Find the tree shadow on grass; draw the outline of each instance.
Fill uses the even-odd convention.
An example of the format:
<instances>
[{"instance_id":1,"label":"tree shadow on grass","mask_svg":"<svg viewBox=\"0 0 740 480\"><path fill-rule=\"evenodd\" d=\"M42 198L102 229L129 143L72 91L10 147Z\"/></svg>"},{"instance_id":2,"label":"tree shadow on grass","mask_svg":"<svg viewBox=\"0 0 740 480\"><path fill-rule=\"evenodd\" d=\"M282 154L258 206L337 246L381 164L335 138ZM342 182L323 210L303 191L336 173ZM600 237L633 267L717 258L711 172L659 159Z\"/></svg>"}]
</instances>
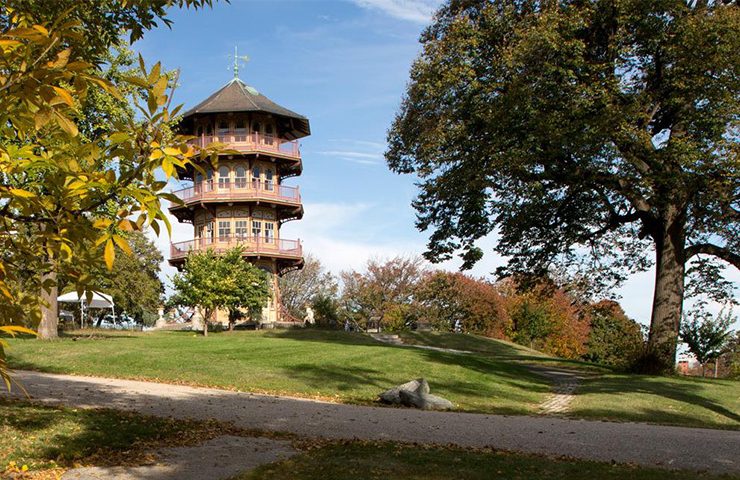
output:
<instances>
[{"instance_id":1,"label":"tree shadow on grass","mask_svg":"<svg viewBox=\"0 0 740 480\"><path fill-rule=\"evenodd\" d=\"M383 344L366 335L360 333L314 328L307 328L305 329L294 329L263 331L262 335L269 338L277 338L301 341L338 344L388 347L388 344Z\"/></svg>"},{"instance_id":2,"label":"tree shadow on grass","mask_svg":"<svg viewBox=\"0 0 740 480\"><path fill-rule=\"evenodd\" d=\"M614 375L588 380L577 390L579 395L611 395L615 396L637 394L656 396L708 410L736 424L714 422L710 423L700 418L662 409L637 407L626 410L622 406L618 409L610 409L603 406L578 408L573 414L596 418L604 418L656 422L671 424L693 424L697 426L715 426L721 428L740 429L740 413L702 394L703 384L709 380L674 379L670 377L656 377L641 375ZM740 383L731 381L716 381L712 382L738 387L736 392L740 393ZM737 393L728 392L728 397L737 398Z\"/></svg>"},{"instance_id":3,"label":"tree shadow on grass","mask_svg":"<svg viewBox=\"0 0 740 480\"><path fill-rule=\"evenodd\" d=\"M194 428L194 423L161 418L151 418L124 412L102 409L73 409L45 406L23 400L11 400L0 398L0 411L3 417L0 430L7 434L7 450L0 451L0 466L14 460L31 461L38 467L56 465L69 468L84 460L93 459L96 465L114 465L130 459L134 452L144 453L137 442L175 440Z\"/></svg>"}]
</instances>

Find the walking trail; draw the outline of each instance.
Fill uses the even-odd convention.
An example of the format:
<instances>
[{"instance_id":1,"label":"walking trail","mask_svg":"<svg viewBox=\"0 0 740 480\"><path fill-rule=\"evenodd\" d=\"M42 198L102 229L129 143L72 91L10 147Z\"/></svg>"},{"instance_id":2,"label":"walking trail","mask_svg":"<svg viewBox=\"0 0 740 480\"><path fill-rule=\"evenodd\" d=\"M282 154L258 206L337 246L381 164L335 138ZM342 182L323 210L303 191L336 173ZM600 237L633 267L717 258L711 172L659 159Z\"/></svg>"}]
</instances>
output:
<instances>
[{"instance_id":1,"label":"walking trail","mask_svg":"<svg viewBox=\"0 0 740 480\"><path fill-rule=\"evenodd\" d=\"M453 444L464 447L489 447L505 450L594 460L726 473L740 474L740 432L641 424L575 420L553 417L504 416L451 412L437 412L337 404L307 400L146 382L21 371L16 374L35 401L50 404L64 404L75 407L102 407L129 410L151 415L180 418L211 419L228 422L245 429L291 433L310 438L384 440L430 444Z\"/></svg>"}]
</instances>

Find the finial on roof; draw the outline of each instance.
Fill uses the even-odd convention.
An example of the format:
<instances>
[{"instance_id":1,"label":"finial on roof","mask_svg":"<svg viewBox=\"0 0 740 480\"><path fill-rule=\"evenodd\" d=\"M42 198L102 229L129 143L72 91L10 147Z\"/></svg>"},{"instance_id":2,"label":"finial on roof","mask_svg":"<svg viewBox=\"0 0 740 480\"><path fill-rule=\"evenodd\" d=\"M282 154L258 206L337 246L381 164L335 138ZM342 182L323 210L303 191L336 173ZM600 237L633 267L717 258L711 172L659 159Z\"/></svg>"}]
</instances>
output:
<instances>
[{"instance_id":1,"label":"finial on roof","mask_svg":"<svg viewBox=\"0 0 740 480\"><path fill-rule=\"evenodd\" d=\"M238 56L238 52L236 44L235 46L233 58L234 60L233 67L234 79L238 78L239 64L240 60L246 64L250 59L248 56Z\"/></svg>"}]
</instances>

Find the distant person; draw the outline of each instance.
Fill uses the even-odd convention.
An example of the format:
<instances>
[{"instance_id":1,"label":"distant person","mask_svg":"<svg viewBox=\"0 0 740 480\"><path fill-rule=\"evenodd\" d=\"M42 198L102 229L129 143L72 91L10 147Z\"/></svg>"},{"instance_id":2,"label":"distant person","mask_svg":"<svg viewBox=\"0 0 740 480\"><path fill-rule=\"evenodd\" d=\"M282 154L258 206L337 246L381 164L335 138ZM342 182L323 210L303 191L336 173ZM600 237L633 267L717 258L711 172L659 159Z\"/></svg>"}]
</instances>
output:
<instances>
[{"instance_id":1,"label":"distant person","mask_svg":"<svg viewBox=\"0 0 740 480\"><path fill-rule=\"evenodd\" d=\"M461 321L458 319L456 319L454 323L454 332L456 333L460 333L462 332L462 328Z\"/></svg>"}]
</instances>

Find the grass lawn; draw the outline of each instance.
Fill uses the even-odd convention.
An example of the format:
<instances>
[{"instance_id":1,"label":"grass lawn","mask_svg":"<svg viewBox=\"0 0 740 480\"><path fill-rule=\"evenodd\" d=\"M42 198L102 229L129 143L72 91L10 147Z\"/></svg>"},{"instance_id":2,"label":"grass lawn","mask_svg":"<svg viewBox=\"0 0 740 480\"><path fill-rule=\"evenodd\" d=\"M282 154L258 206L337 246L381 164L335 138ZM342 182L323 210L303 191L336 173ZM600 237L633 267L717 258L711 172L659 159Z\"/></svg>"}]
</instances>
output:
<instances>
[{"instance_id":1,"label":"grass lawn","mask_svg":"<svg viewBox=\"0 0 740 480\"><path fill-rule=\"evenodd\" d=\"M552 480L664 480L724 478L730 480L730 476L713 476L692 472L679 472L594 462L559 459L498 452L451 448L414 446L389 443L369 443L347 442L328 445L278 463L263 466L251 472L238 476L235 480L287 479L294 480L324 478L335 480L375 479L380 480L422 480L473 479L488 480L498 479L515 480L545 479Z\"/></svg>"},{"instance_id":2,"label":"grass lawn","mask_svg":"<svg viewBox=\"0 0 740 480\"><path fill-rule=\"evenodd\" d=\"M161 447L195 445L219 435L254 435L258 432L247 432L214 422L188 422L107 410L93 410L50 407L0 399L0 477L4 478L27 467L27 472L22 478L44 479L59 478L64 471L75 466L138 465L157 461L151 452ZM505 479L509 480L539 478L577 480L630 478L638 480L727 479L732 477L704 475L692 472L676 472L594 462L569 460L491 451L375 442L329 442L287 437L302 453L289 460L263 466L255 470L238 476L233 480L330 478L336 480L361 478L390 480L429 479Z\"/></svg>"},{"instance_id":3,"label":"grass lawn","mask_svg":"<svg viewBox=\"0 0 740 480\"><path fill-rule=\"evenodd\" d=\"M491 356L463 355L382 344L364 335L312 330L283 330L279 331L248 331L214 334L206 338L189 332L169 332L67 337L54 342L41 342L35 339L12 340L8 353L12 367L53 372L151 380L209 386L245 391L282 394L329 399L344 402L367 404L374 402L381 391L414 378L424 376L429 382L433 393L446 397L466 411L512 414L534 413L550 391L549 382L518 364Z\"/></svg>"},{"instance_id":4,"label":"grass lawn","mask_svg":"<svg viewBox=\"0 0 740 480\"><path fill-rule=\"evenodd\" d=\"M111 410L88 410L42 406L0 398L0 479L26 469L37 478L58 478L65 469L78 465L125 465L134 462L140 465L152 457L150 451L155 447L196 444L224 433L224 426L213 422L195 422L149 417Z\"/></svg>"},{"instance_id":5,"label":"grass lawn","mask_svg":"<svg viewBox=\"0 0 740 480\"><path fill-rule=\"evenodd\" d=\"M675 377L657 377L619 374L594 364L552 358L518 345L471 335L425 333L403 334L404 341L476 352L472 354L458 354L381 344L364 335L314 330L286 331L256 331L214 334L207 338L188 332L133 333L117 332L71 335L55 342L41 342L33 339L11 340L10 361L13 367L52 372L152 380L259 392L328 399L348 403L371 404L381 390L423 375L429 380L433 393L449 398L463 411L509 414L536 414L538 405L550 394L550 385L545 379L529 371L524 364L555 365L584 370L592 375L578 389L569 416L624 421L637 421L713 428L740 429L740 381Z\"/></svg>"},{"instance_id":6,"label":"grass lawn","mask_svg":"<svg viewBox=\"0 0 740 480\"><path fill-rule=\"evenodd\" d=\"M669 377L659 377L642 375L610 374L585 380L578 390L569 415L581 418L636 421L715 428L740 429L740 382L736 380L715 379L677 376Z\"/></svg>"}]
</instances>

